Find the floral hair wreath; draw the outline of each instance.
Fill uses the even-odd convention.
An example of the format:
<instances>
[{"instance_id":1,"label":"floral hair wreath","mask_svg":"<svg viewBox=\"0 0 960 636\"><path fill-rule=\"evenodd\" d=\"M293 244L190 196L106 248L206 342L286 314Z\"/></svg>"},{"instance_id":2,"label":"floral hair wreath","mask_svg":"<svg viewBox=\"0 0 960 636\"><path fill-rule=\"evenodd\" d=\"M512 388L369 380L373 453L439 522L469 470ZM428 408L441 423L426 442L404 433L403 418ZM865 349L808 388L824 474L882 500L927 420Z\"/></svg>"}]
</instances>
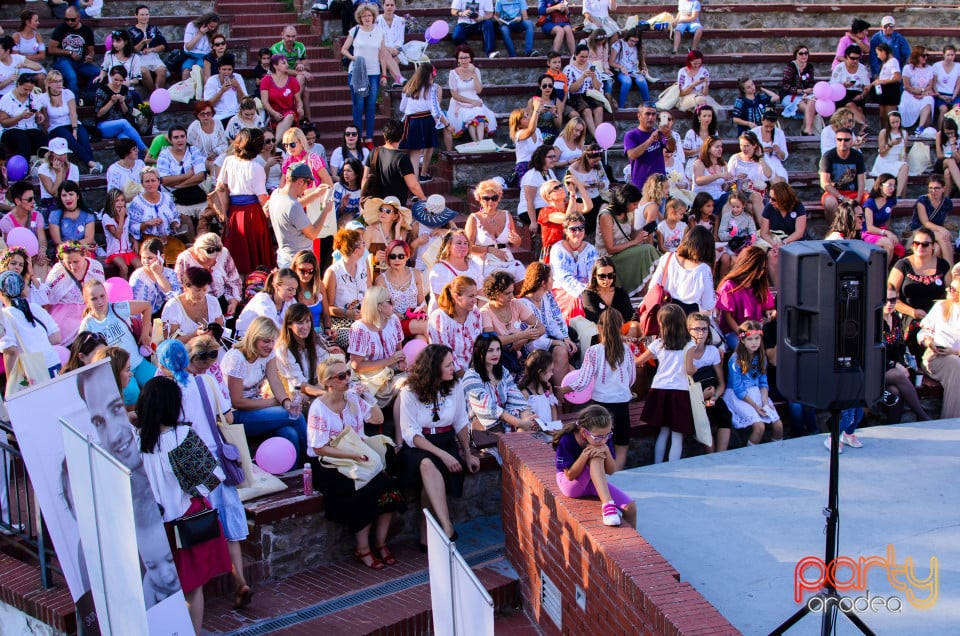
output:
<instances>
[{"instance_id":1,"label":"floral hair wreath","mask_svg":"<svg viewBox=\"0 0 960 636\"><path fill-rule=\"evenodd\" d=\"M77 253L85 253L86 249L84 248L83 244L78 241L66 241L57 246L57 254L58 260L63 260L68 254Z\"/></svg>"},{"instance_id":2,"label":"floral hair wreath","mask_svg":"<svg viewBox=\"0 0 960 636\"><path fill-rule=\"evenodd\" d=\"M30 258L25 248L18 246L10 246L0 257L0 268L5 269L9 264L11 260L14 256L21 256L25 262Z\"/></svg>"}]
</instances>

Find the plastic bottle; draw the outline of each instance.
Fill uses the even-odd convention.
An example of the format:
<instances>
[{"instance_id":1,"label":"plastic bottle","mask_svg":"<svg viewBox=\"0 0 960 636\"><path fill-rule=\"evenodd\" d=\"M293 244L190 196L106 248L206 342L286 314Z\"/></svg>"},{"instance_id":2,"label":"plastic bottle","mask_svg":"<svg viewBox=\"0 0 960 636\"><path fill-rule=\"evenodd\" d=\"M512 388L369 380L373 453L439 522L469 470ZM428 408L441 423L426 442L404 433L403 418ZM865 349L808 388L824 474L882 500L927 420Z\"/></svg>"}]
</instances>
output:
<instances>
[{"instance_id":1,"label":"plastic bottle","mask_svg":"<svg viewBox=\"0 0 960 636\"><path fill-rule=\"evenodd\" d=\"M304 496L311 496L313 493L313 474L311 465L309 463L305 463L303 467L303 480Z\"/></svg>"}]
</instances>

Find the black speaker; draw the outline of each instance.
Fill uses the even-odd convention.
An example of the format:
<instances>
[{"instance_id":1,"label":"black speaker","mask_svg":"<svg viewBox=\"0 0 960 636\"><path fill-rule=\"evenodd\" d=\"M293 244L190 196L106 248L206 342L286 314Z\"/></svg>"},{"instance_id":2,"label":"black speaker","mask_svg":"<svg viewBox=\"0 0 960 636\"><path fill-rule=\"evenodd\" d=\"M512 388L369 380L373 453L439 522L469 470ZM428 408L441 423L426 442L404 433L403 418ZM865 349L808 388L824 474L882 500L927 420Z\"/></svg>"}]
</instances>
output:
<instances>
[{"instance_id":1,"label":"black speaker","mask_svg":"<svg viewBox=\"0 0 960 636\"><path fill-rule=\"evenodd\" d=\"M882 312L886 288L887 268L885 251L862 241L801 241L784 246L779 249L778 340L776 360L778 389L787 399L820 409L838 409L872 405L879 400L884 389L885 351L882 342Z\"/></svg>"}]
</instances>

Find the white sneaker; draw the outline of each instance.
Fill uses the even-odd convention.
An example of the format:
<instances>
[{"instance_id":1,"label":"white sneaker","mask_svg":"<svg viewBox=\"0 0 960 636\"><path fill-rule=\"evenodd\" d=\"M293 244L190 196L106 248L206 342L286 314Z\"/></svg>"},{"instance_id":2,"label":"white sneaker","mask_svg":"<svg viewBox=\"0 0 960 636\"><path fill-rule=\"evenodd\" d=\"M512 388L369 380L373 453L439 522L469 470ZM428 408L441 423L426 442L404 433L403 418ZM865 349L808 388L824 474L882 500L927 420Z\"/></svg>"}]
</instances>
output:
<instances>
[{"instance_id":1,"label":"white sneaker","mask_svg":"<svg viewBox=\"0 0 960 636\"><path fill-rule=\"evenodd\" d=\"M832 445L831 442L831 438L829 434L824 441L824 445L829 451ZM838 454L843 454L843 446L844 442L841 436L840 445L838 450Z\"/></svg>"},{"instance_id":2,"label":"white sneaker","mask_svg":"<svg viewBox=\"0 0 960 636\"><path fill-rule=\"evenodd\" d=\"M604 525L609 526L619 526L621 523L621 517L620 512L613 501L609 501L602 506L602 517Z\"/></svg>"},{"instance_id":3,"label":"white sneaker","mask_svg":"<svg viewBox=\"0 0 960 636\"><path fill-rule=\"evenodd\" d=\"M844 444L854 448L862 448L863 444L860 442L855 433L851 434L842 433L841 438L842 444Z\"/></svg>"},{"instance_id":4,"label":"white sneaker","mask_svg":"<svg viewBox=\"0 0 960 636\"><path fill-rule=\"evenodd\" d=\"M498 57L499 53L498 51L493 51L495 52L491 52L488 56L489 59L493 59Z\"/></svg>"}]
</instances>

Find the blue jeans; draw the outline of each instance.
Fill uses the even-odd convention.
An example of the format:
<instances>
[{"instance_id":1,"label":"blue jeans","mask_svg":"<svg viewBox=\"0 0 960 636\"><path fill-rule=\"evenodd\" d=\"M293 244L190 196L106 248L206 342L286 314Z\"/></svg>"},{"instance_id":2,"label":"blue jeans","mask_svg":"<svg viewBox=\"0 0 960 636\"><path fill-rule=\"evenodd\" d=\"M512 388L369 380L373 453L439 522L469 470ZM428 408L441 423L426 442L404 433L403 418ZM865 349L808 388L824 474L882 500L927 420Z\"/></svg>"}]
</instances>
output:
<instances>
[{"instance_id":1,"label":"blue jeans","mask_svg":"<svg viewBox=\"0 0 960 636\"><path fill-rule=\"evenodd\" d=\"M236 422L243 424L247 436L279 436L291 442L298 451L298 462L303 463L305 457L307 440L307 427L305 419L302 415L296 420L290 420L287 411L279 405L256 410L234 410L234 418Z\"/></svg>"},{"instance_id":2,"label":"blue jeans","mask_svg":"<svg viewBox=\"0 0 960 636\"><path fill-rule=\"evenodd\" d=\"M864 409L859 407L855 408L845 409L840 412L840 430L848 435L854 434L859 423L863 419L864 413Z\"/></svg>"},{"instance_id":3,"label":"blue jeans","mask_svg":"<svg viewBox=\"0 0 960 636\"><path fill-rule=\"evenodd\" d=\"M819 432L817 424L816 411L811 407L803 405L797 402L789 402L789 411L793 436L800 436L804 435L815 434Z\"/></svg>"},{"instance_id":4,"label":"blue jeans","mask_svg":"<svg viewBox=\"0 0 960 636\"><path fill-rule=\"evenodd\" d=\"M525 37L525 46L524 53L529 56L533 49L534 26L530 20L522 20L518 22L514 22L508 25L499 24L498 26L502 39L503 39L510 57L516 57L516 51L510 35L514 31L524 31Z\"/></svg>"},{"instance_id":5,"label":"blue jeans","mask_svg":"<svg viewBox=\"0 0 960 636\"><path fill-rule=\"evenodd\" d=\"M483 20L477 24L458 23L454 28L452 39L455 45L465 44L468 36L479 31L482 33L484 53L488 55L495 49L495 34L493 20ZM532 38L530 47L532 48Z\"/></svg>"},{"instance_id":6,"label":"blue jeans","mask_svg":"<svg viewBox=\"0 0 960 636\"><path fill-rule=\"evenodd\" d=\"M352 119L355 126L362 131L364 130L363 121L366 117L365 139L373 139L376 113L376 109L379 87L379 74L368 75L369 88L367 96L360 96L355 93L352 87L352 73L347 76L347 84L351 87L352 107Z\"/></svg>"},{"instance_id":7,"label":"blue jeans","mask_svg":"<svg viewBox=\"0 0 960 636\"><path fill-rule=\"evenodd\" d=\"M620 83L620 90L618 100L618 108L624 108L628 94L632 86L635 85L640 93L641 97L641 104L648 102L650 99L650 95L646 78L641 75L632 75L620 72L617 76Z\"/></svg>"},{"instance_id":8,"label":"blue jeans","mask_svg":"<svg viewBox=\"0 0 960 636\"><path fill-rule=\"evenodd\" d=\"M78 78L83 78L87 81L98 76L100 71L97 65L80 61L74 61L68 57L56 57L53 63L53 68L61 72L64 80L64 87L69 89L79 98L80 94Z\"/></svg>"},{"instance_id":9,"label":"blue jeans","mask_svg":"<svg viewBox=\"0 0 960 636\"><path fill-rule=\"evenodd\" d=\"M78 125L76 139L73 135L72 126L62 126L49 130L49 138L59 137L66 140L72 153L86 164L93 160L93 156L87 131L82 125Z\"/></svg>"},{"instance_id":10,"label":"blue jeans","mask_svg":"<svg viewBox=\"0 0 960 636\"><path fill-rule=\"evenodd\" d=\"M115 138L122 139L126 138L134 140L140 150L140 157L142 158L146 152L147 148L141 138L139 133L130 122L124 119L116 119L118 120L102 121L97 123L97 127L105 138Z\"/></svg>"}]
</instances>

